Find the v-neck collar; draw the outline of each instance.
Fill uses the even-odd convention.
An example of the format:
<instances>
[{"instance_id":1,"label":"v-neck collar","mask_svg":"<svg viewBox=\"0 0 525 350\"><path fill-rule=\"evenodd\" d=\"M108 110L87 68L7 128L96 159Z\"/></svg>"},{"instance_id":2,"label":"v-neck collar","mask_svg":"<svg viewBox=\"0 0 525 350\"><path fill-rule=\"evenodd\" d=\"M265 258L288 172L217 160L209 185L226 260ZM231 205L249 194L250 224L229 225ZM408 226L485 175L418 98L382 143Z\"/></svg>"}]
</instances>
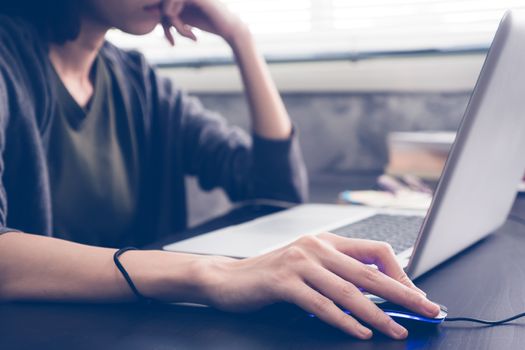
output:
<instances>
[{"instance_id":1,"label":"v-neck collar","mask_svg":"<svg viewBox=\"0 0 525 350\"><path fill-rule=\"evenodd\" d=\"M95 107L101 103L100 99L104 97L107 93L106 75L106 68L103 60L99 54L96 59L93 66L94 74L94 88L92 97L85 107L80 106L76 100L73 97L63 82L60 76L50 61L52 70L56 83L57 100L63 109L69 122L70 122L73 127L79 127Z\"/></svg>"}]
</instances>

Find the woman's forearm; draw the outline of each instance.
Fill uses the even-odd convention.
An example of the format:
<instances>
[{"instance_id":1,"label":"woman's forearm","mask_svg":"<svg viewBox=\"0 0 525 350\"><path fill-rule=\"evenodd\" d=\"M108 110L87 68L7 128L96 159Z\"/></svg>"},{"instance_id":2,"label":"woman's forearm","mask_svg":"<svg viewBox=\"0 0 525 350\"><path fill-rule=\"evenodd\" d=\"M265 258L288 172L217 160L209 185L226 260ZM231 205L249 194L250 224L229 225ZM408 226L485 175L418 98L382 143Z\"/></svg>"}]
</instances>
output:
<instances>
[{"instance_id":1,"label":"woman's forearm","mask_svg":"<svg viewBox=\"0 0 525 350\"><path fill-rule=\"evenodd\" d=\"M261 136L272 139L285 139L289 137L291 133L291 122L283 102L274 83L264 59L257 49L251 34L246 27L242 26L229 41L237 61L243 81L250 109L252 121L252 125L254 132Z\"/></svg>"},{"instance_id":2,"label":"woman's forearm","mask_svg":"<svg viewBox=\"0 0 525 350\"><path fill-rule=\"evenodd\" d=\"M123 277L114 264L113 259L114 249L93 247L48 237L12 232L0 236L0 300L8 301L17 300L70 301L104 302L129 301L137 300ZM128 251L119 258L139 290L144 296L164 301L176 301L208 303L205 288L205 267L209 259L205 257L156 251Z\"/></svg>"},{"instance_id":3,"label":"woman's forearm","mask_svg":"<svg viewBox=\"0 0 525 350\"><path fill-rule=\"evenodd\" d=\"M341 305L366 322L393 338L400 339L407 337L407 331L382 312L360 292L365 290L408 308L427 317L435 317L439 311L439 306L430 302L420 290L411 282L398 264L390 246L380 242L347 239L328 233L315 236L306 236L286 246L263 255L243 260L218 257L208 257L153 251L128 251L120 259L143 296L167 302L192 302L210 305L223 310L246 312L277 302L286 301L294 303L328 323L359 338L368 339L373 333L335 305ZM87 246L52 238L19 233L8 233L0 237L0 301L19 300L108 302L137 300L111 260L114 250ZM383 267L384 272L366 265L359 260L374 261Z\"/></svg>"}]
</instances>

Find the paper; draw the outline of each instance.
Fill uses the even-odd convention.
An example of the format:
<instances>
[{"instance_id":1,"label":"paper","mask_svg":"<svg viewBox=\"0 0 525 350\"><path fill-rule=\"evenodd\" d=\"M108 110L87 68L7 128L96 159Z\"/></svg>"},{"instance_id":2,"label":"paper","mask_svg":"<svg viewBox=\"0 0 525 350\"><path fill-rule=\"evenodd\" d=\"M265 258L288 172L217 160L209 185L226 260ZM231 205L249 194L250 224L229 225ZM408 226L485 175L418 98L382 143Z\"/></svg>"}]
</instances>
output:
<instances>
[{"instance_id":1,"label":"paper","mask_svg":"<svg viewBox=\"0 0 525 350\"><path fill-rule=\"evenodd\" d=\"M340 194L340 199L346 203L364 205L379 208L404 209L423 210L429 209L432 198L431 194L405 190L394 193L383 191L345 191Z\"/></svg>"}]
</instances>

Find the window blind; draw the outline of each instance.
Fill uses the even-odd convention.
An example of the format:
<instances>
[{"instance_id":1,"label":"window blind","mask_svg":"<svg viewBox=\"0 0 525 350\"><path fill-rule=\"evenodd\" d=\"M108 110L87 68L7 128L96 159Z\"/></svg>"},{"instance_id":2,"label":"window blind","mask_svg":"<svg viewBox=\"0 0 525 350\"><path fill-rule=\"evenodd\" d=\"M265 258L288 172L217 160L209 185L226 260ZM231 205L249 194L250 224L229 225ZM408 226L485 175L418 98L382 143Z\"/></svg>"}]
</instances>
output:
<instances>
[{"instance_id":1,"label":"window blind","mask_svg":"<svg viewBox=\"0 0 525 350\"><path fill-rule=\"evenodd\" d=\"M506 9L525 10L525 1L521 0L222 0L230 9L239 14L250 27L263 53L268 56L286 57L316 55L330 53L389 51L403 51L488 46ZM179 37L175 48L171 48L164 39L162 28L158 27L149 35L136 37L112 29L107 38L120 47L140 50L152 61L159 63L230 58L231 52L221 39L209 34L198 32L199 43L194 43Z\"/></svg>"}]
</instances>

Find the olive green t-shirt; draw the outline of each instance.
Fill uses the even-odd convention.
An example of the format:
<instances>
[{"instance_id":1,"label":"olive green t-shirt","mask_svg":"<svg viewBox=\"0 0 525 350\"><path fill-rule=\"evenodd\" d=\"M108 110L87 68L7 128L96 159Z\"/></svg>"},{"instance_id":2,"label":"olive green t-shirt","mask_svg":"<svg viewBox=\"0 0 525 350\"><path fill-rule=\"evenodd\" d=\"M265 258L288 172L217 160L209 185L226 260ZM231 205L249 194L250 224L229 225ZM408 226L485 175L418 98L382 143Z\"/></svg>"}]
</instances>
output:
<instances>
[{"instance_id":1,"label":"olive green t-shirt","mask_svg":"<svg viewBox=\"0 0 525 350\"><path fill-rule=\"evenodd\" d=\"M54 227L55 233L65 239L92 240L96 234L110 235L115 238L125 236L132 228L137 216L137 206L140 171L133 119L126 113L119 91L113 88L110 74L103 59L99 57L94 65L92 75L94 90L93 97L84 109L72 97L56 72L51 76L57 92L57 110L52 123L47 156L50 174L52 204L54 211Z\"/></svg>"}]
</instances>

